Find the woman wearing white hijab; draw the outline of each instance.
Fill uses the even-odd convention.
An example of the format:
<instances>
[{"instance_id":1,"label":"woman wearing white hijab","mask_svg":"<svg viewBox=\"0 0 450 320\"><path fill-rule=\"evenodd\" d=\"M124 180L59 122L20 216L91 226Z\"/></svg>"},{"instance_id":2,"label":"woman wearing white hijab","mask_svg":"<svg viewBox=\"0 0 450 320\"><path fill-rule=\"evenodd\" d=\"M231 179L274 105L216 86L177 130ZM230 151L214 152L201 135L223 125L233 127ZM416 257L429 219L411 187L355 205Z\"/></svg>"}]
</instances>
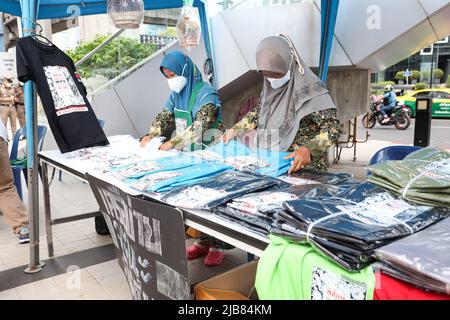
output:
<instances>
[{"instance_id":1,"label":"woman wearing white hijab","mask_svg":"<svg viewBox=\"0 0 450 320\"><path fill-rule=\"evenodd\" d=\"M255 140L258 147L268 149L293 152L287 158L294 159L289 173L295 172L307 166L320 170L326 170L328 164L327 149L337 141L340 134L340 125L336 115L336 107L333 102L324 83L308 68L298 54L291 40L287 36L282 35L264 38L258 46L256 54L257 70L265 77L259 105L249 112L245 117L226 132L222 139L226 143L235 137L258 128Z\"/></svg>"}]
</instances>

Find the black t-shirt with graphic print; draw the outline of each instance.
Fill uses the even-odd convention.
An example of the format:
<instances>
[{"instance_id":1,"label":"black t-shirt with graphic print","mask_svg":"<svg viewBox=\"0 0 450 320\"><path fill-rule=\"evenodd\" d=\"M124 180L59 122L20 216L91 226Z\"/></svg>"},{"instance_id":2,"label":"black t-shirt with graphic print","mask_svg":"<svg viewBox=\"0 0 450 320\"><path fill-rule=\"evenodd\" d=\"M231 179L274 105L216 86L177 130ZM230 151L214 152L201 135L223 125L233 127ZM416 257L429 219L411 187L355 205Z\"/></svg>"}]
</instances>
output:
<instances>
[{"instance_id":1,"label":"black t-shirt with graphic print","mask_svg":"<svg viewBox=\"0 0 450 320\"><path fill-rule=\"evenodd\" d=\"M107 145L109 143L86 96L86 88L77 72L74 64L71 58L53 44L47 44L34 37L19 38L16 45L17 71L19 80L23 82L30 80L34 81L51 129L60 150L63 153L86 147Z\"/></svg>"}]
</instances>

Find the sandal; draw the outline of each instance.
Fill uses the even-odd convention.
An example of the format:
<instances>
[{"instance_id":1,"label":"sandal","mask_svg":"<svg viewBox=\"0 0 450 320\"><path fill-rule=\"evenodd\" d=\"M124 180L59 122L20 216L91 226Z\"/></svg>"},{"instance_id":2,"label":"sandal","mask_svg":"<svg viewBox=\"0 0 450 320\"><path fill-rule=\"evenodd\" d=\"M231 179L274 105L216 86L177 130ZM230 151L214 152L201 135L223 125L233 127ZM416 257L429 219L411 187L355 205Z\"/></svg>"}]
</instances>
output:
<instances>
[{"instance_id":1,"label":"sandal","mask_svg":"<svg viewBox=\"0 0 450 320\"><path fill-rule=\"evenodd\" d=\"M196 259L203 256L207 254L209 250L209 247L201 247L195 244L193 244L186 249L187 257L188 260Z\"/></svg>"},{"instance_id":2,"label":"sandal","mask_svg":"<svg viewBox=\"0 0 450 320\"><path fill-rule=\"evenodd\" d=\"M224 253L222 249L212 248L210 248L208 253L204 260L204 264L207 266L216 266L220 265L223 261L224 257Z\"/></svg>"}]
</instances>

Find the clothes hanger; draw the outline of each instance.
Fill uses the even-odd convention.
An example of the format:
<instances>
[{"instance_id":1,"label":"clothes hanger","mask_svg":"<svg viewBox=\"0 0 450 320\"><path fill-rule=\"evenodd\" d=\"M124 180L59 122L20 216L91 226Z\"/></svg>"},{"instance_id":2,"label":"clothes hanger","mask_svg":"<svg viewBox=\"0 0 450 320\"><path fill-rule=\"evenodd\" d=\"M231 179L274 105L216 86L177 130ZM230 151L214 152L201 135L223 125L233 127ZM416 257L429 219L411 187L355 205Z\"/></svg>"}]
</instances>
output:
<instances>
[{"instance_id":1,"label":"clothes hanger","mask_svg":"<svg viewBox=\"0 0 450 320\"><path fill-rule=\"evenodd\" d=\"M25 32L29 32L31 37L37 39L35 40L39 41L45 45L49 46L50 45L54 45L49 39L42 35L43 28L42 25L35 21L31 19L29 19L25 17L25 19L31 21L35 28L33 29L26 29L22 30ZM36 27L39 27L39 31L37 33L36 31Z\"/></svg>"}]
</instances>

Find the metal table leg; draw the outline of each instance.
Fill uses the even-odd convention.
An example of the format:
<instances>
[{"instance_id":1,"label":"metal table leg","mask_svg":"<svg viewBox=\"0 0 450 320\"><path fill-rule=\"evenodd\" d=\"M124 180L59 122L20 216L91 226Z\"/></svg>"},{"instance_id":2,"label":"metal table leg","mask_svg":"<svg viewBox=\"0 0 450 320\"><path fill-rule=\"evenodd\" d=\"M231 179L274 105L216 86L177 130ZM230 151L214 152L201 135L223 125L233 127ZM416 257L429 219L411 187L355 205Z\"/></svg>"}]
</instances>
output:
<instances>
[{"instance_id":1,"label":"metal table leg","mask_svg":"<svg viewBox=\"0 0 450 320\"><path fill-rule=\"evenodd\" d=\"M42 163L42 177L44 197L45 219L46 233L48 252L49 257L53 257L54 255L53 241L52 232L52 222L51 215L50 196L49 190L48 173L48 167L47 163Z\"/></svg>"}]
</instances>

